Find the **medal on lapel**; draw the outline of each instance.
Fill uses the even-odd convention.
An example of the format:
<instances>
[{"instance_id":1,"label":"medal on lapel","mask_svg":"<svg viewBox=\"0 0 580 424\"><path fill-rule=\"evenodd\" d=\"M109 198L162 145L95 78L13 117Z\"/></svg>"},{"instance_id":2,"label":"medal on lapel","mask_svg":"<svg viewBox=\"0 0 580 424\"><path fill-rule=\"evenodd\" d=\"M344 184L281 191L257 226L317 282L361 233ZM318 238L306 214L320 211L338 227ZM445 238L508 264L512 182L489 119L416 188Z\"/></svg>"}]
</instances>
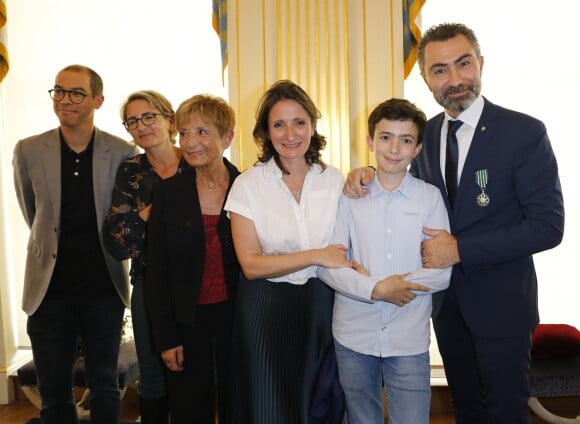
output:
<instances>
[{"instance_id":1,"label":"medal on lapel","mask_svg":"<svg viewBox=\"0 0 580 424\"><path fill-rule=\"evenodd\" d=\"M482 192L476 197L476 201L479 207L487 207L490 203L490 198L485 191L488 181L488 173L487 169L483 169L475 172L476 181Z\"/></svg>"}]
</instances>

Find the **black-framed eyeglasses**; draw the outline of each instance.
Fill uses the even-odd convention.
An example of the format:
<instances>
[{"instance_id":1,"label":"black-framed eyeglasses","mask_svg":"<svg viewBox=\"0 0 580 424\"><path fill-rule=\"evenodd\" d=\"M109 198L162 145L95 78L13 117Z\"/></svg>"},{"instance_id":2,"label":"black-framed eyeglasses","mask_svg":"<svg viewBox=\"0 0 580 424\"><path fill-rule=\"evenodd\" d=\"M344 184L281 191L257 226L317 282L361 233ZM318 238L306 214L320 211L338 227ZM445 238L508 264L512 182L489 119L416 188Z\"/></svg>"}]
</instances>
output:
<instances>
[{"instance_id":1,"label":"black-framed eyeglasses","mask_svg":"<svg viewBox=\"0 0 580 424\"><path fill-rule=\"evenodd\" d=\"M79 104L83 102L88 95L89 94L76 90L67 90L59 88L55 88L48 90L48 92L53 101L61 102L68 93L71 102L75 104Z\"/></svg>"},{"instance_id":2,"label":"black-framed eyeglasses","mask_svg":"<svg viewBox=\"0 0 580 424\"><path fill-rule=\"evenodd\" d=\"M122 123L127 130L132 130L137 129L139 120L145 126L150 126L154 124L158 115L165 116L164 114L160 113L145 113L139 118L133 117L126 120Z\"/></svg>"}]
</instances>

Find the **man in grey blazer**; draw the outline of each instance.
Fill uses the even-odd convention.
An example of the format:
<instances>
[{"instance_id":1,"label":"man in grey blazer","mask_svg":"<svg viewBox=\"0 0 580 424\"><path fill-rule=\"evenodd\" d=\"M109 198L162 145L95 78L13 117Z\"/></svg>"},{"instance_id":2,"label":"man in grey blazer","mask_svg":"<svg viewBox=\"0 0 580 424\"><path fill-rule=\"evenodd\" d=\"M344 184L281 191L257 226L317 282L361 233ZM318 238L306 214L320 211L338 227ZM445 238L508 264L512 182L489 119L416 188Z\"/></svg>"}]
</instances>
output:
<instances>
[{"instance_id":1,"label":"man in grey blazer","mask_svg":"<svg viewBox=\"0 0 580 424\"><path fill-rule=\"evenodd\" d=\"M101 237L101 227L109 208L117 168L122 161L136 154L135 148L121 139L94 127L94 112L103 104L103 84L99 75L91 69L81 65L70 65L57 74L54 87L49 93L53 101L53 109L60 123L58 128L19 141L15 148L13 160L16 195L25 220L30 229L24 282L23 309L28 315L27 330L30 337L42 402L41 415L44 423L79 423L72 392L72 372L79 337L83 346L87 384L91 392L91 423L118 423L120 411L120 399L117 381L117 362L124 309L129 305L129 287L125 267L106 252Z\"/></svg>"}]
</instances>

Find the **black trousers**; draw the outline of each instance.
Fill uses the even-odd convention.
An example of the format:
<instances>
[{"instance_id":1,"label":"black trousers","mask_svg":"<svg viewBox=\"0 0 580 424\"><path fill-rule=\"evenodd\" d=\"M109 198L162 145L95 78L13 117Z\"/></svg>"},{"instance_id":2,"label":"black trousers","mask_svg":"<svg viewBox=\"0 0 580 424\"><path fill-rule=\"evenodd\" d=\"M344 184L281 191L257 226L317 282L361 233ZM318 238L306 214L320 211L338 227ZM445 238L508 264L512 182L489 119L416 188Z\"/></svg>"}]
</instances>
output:
<instances>
[{"instance_id":1,"label":"black trousers","mask_svg":"<svg viewBox=\"0 0 580 424\"><path fill-rule=\"evenodd\" d=\"M184 361L183 370L179 372L174 372L167 370L168 397L171 420L171 424L215 424L215 414L219 415L219 422L224 424L226 417L226 400L228 377L229 354L231 342L231 327L233 306L231 301L207 305L197 305L196 310L196 322L195 326L177 324L183 347Z\"/></svg>"},{"instance_id":2,"label":"black trousers","mask_svg":"<svg viewBox=\"0 0 580 424\"><path fill-rule=\"evenodd\" d=\"M529 371L531 340L531 330L523 329L521 334L503 338L486 338L476 335L465 322L452 286L447 291L440 311L433 322L439 348L444 364L446 376L453 400L457 424L526 424L530 422L528 406L529 392ZM493 314L493 305L490 305L490 314Z\"/></svg>"}]
</instances>

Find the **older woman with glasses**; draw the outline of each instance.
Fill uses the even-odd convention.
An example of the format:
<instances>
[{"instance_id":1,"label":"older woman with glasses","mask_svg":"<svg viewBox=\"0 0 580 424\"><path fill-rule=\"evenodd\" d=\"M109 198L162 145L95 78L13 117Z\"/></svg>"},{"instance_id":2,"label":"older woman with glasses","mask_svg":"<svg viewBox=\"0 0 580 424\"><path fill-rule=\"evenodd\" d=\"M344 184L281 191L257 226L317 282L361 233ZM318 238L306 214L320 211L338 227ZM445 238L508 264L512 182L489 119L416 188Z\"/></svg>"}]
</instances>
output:
<instances>
[{"instance_id":1,"label":"older woman with glasses","mask_svg":"<svg viewBox=\"0 0 580 424\"><path fill-rule=\"evenodd\" d=\"M144 292L146 231L151 209L153 188L160 181L175 175L179 167L181 156L181 150L174 146L176 133L173 110L169 101L158 92L146 90L136 92L130 95L121 107L121 116L125 127L135 142L144 152L122 163L118 170L110 210L103 228L103 238L108 251L119 260L131 259L131 282L133 286L131 301L131 315L140 373L139 388L141 423L162 424L168 422L168 408L164 368L159 356L153 349L150 337L150 326L145 307ZM82 93L68 92L71 102ZM60 93L55 91L52 95L64 96L64 90Z\"/></svg>"}]
</instances>

